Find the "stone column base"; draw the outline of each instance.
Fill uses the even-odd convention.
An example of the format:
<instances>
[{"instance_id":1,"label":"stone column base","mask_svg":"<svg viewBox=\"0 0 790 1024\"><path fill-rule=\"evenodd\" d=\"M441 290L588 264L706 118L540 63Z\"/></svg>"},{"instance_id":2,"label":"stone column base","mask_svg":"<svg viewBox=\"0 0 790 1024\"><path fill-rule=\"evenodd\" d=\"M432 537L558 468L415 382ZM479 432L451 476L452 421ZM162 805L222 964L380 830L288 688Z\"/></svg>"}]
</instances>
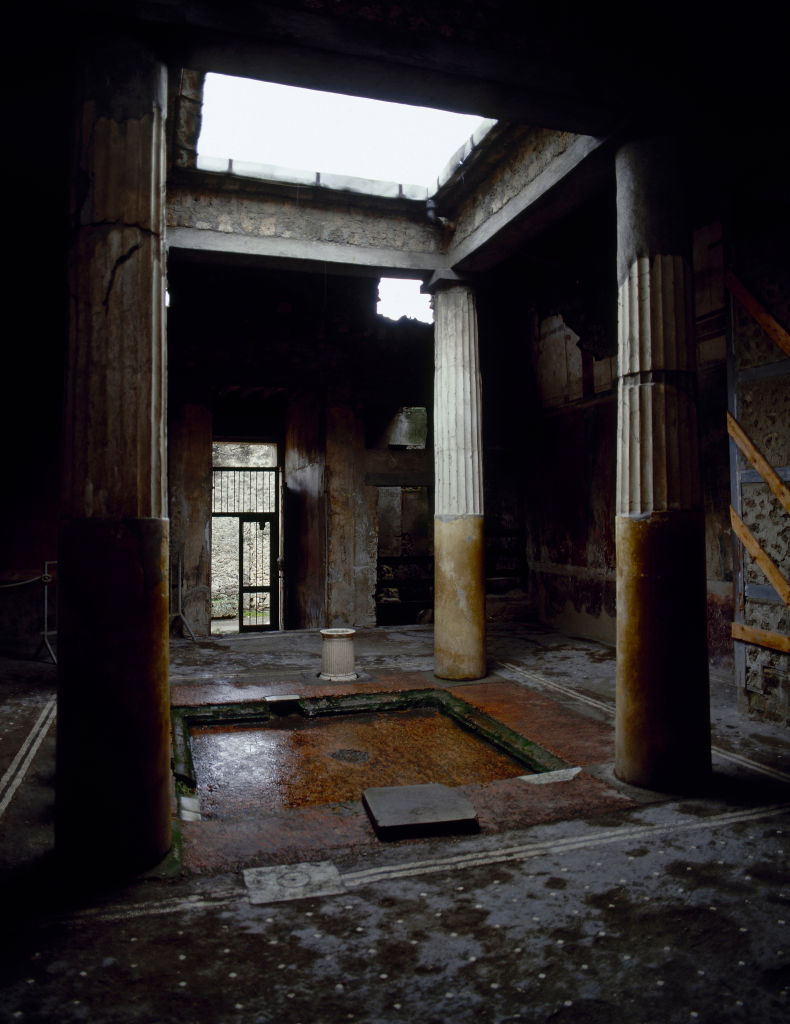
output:
<instances>
[{"instance_id":1,"label":"stone column base","mask_svg":"<svg viewBox=\"0 0 790 1024\"><path fill-rule=\"evenodd\" d=\"M434 524L435 584L434 608L435 626L435 675L441 679L461 680L481 678L486 675L485 631L484 518L479 515L435 517Z\"/></svg>"},{"instance_id":2,"label":"stone column base","mask_svg":"<svg viewBox=\"0 0 790 1024\"><path fill-rule=\"evenodd\" d=\"M56 850L67 862L101 873L126 873L151 867L169 851L171 840L168 594L168 521L161 519L112 520L82 519L62 523L59 547L58 698L56 804Z\"/></svg>"},{"instance_id":3,"label":"stone column base","mask_svg":"<svg viewBox=\"0 0 790 1024\"><path fill-rule=\"evenodd\" d=\"M703 513L695 510L657 512L636 517L616 516L617 618L616 775L625 782L661 791L682 792L698 788L710 774L710 732Z\"/></svg>"}]
</instances>

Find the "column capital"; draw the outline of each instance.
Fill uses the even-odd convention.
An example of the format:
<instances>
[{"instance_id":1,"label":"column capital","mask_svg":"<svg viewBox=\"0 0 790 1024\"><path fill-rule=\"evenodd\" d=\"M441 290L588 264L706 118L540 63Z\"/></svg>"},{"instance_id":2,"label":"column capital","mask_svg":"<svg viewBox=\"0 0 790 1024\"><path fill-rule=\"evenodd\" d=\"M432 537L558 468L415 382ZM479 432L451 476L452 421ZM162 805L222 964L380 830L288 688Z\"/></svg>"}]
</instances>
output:
<instances>
[{"instance_id":1,"label":"column capital","mask_svg":"<svg viewBox=\"0 0 790 1024\"><path fill-rule=\"evenodd\" d=\"M421 286L421 292L433 295L437 292L454 287L473 287L472 282L467 278L460 275L450 268L443 268L433 272L431 278Z\"/></svg>"}]
</instances>

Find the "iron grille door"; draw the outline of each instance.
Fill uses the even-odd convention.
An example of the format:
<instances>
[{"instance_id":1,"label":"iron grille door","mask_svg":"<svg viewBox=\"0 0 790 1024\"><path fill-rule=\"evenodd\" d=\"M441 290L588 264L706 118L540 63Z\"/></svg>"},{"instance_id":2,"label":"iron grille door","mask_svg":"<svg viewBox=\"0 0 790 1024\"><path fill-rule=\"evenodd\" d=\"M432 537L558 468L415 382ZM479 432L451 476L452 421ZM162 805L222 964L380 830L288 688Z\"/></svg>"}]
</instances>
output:
<instances>
[{"instance_id":1,"label":"iron grille door","mask_svg":"<svg viewBox=\"0 0 790 1024\"><path fill-rule=\"evenodd\" d=\"M239 632L277 629L279 620L278 609L278 581L277 558L278 546L276 517L271 516L240 515L239 520Z\"/></svg>"},{"instance_id":2,"label":"iron grille door","mask_svg":"<svg viewBox=\"0 0 790 1024\"><path fill-rule=\"evenodd\" d=\"M240 632L275 630L279 628L279 595L278 558L280 551L279 522L280 490L277 468L214 468L212 518L236 521L238 529L238 623Z\"/></svg>"}]
</instances>

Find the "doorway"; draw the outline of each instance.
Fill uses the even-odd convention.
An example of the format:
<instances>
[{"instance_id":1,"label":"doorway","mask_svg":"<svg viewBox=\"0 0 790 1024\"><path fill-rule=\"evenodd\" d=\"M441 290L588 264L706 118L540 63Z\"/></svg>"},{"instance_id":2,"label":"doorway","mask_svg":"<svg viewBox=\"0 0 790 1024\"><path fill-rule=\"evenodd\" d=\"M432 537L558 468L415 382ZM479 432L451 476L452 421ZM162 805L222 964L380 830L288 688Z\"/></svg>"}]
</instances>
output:
<instances>
[{"instance_id":1,"label":"doorway","mask_svg":"<svg viewBox=\"0 0 790 1024\"><path fill-rule=\"evenodd\" d=\"M277 464L277 445L261 443L215 442L213 446L212 486L211 603L212 634L223 634L277 630L281 628L281 568L282 563L281 474Z\"/></svg>"}]
</instances>

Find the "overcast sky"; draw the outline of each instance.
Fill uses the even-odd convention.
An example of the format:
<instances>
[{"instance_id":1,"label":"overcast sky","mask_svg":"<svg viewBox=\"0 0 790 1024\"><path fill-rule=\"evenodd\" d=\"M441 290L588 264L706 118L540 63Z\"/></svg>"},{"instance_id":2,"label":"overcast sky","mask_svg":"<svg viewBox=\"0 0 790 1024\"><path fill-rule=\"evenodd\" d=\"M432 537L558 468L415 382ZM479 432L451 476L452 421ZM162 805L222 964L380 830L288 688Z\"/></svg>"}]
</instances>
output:
<instances>
[{"instance_id":1,"label":"overcast sky","mask_svg":"<svg viewBox=\"0 0 790 1024\"><path fill-rule=\"evenodd\" d=\"M469 138L482 119L478 116L459 114L223 76L208 73L205 81L202 128L198 146L198 154L418 185L431 186L454 152Z\"/></svg>"},{"instance_id":2,"label":"overcast sky","mask_svg":"<svg viewBox=\"0 0 790 1024\"><path fill-rule=\"evenodd\" d=\"M198 154L203 155L426 186L430 189L452 155L469 138L481 121L480 116L459 114L223 76L209 73L205 80L201 134L198 143ZM428 297L419 295L419 282L392 281L381 284L380 314L396 319L403 314L431 322Z\"/></svg>"}]
</instances>

